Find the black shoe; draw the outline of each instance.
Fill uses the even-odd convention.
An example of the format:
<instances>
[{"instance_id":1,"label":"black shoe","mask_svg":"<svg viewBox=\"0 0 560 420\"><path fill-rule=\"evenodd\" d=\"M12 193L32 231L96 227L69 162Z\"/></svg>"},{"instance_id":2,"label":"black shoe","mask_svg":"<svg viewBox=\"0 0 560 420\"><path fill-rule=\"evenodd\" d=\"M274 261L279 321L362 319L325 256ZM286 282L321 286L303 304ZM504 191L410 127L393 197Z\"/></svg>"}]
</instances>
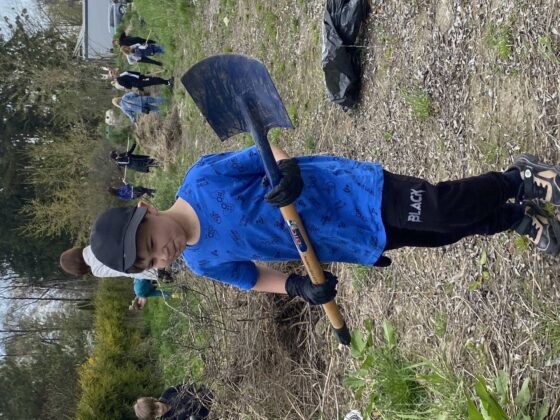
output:
<instances>
[{"instance_id":1,"label":"black shoe","mask_svg":"<svg viewBox=\"0 0 560 420\"><path fill-rule=\"evenodd\" d=\"M529 154L522 154L516 158L513 164L508 169L518 169L523 181L520 193L518 198L521 203L524 200L543 200L555 206L560 206L560 166L556 165L549 165L539 162L538 158Z\"/></svg>"},{"instance_id":2,"label":"black shoe","mask_svg":"<svg viewBox=\"0 0 560 420\"><path fill-rule=\"evenodd\" d=\"M549 215L534 202L525 202L525 216L514 230L521 235L527 235L530 240L536 245L538 249L550 255L556 256L560 254L560 224L557 218Z\"/></svg>"},{"instance_id":3,"label":"black shoe","mask_svg":"<svg viewBox=\"0 0 560 420\"><path fill-rule=\"evenodd\" d=\"M174 86L174 77L170 77L172 78L169 78L167 82L167 86L172 87Z\"/></svg>"}]
</instances>

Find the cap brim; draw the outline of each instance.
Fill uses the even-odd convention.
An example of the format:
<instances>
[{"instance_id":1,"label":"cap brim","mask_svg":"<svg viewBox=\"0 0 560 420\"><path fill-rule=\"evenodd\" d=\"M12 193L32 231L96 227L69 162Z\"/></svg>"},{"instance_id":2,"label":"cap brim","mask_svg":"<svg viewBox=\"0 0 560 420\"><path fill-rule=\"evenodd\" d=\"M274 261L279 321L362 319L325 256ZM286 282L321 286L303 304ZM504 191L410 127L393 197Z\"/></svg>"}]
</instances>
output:
<instances>
[{"instance_id":1,"label":"cap brim","mask_svg":"<svg viewBox=\"0 0 560 420\"><path fill-rule=\"evenodd\" d=\"M137 258L136 253L136 239L138 227L147 212L147 208L143 207L137 207L132 216L126 229L124 237L123 248L123 257L124 269L126 273L134 264Z\"/></svg>"}]
</instances>

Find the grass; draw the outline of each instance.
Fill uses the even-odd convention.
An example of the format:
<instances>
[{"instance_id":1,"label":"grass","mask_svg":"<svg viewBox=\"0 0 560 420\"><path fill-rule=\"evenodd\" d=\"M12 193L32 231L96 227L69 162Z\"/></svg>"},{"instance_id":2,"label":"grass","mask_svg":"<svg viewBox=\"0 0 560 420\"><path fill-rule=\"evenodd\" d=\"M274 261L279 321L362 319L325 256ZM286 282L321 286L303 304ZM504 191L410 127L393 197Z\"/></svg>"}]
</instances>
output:
<instances>
[{"instance_id":1,"label":"grass","mask_svg":"<svg viewBox=\"0 0 560 420\"><path fill-rule=\"evenodd\" d=\"M539 52L544 59L552 63L556 64L560 64L560 58L556 52L554 47L551 35L546 34L548 35L540 36L538 39L539 48ZM559 49L556 46L556 51Z\"/></svg>"},{"instance_id":2,"label":"grass","mask_svg":"<svg viewBox=\"0 0 560 420\"><path fill-rule=\"evenodd\" d=\"M422 122L426 121L431 115L431 100L427 92L418 90L404 93L404 101L409 107L411 113L414 118Z\"/></svg>"},{"instance_id":3,"label":"grass","mask_svg":"<svg viewBox=\"0 0 560 420\"><path fill-rule=\"evenodd\" d=\"M343 383L353 391L356 399L366 405L361 414L366 418L378 416L382 418L408 418L429 419L462 418L466 413L467 402L464 397L465 390L464 381L445 363L407 354L399 348L394 328L388 321L383 321L383 338L379 343L376 339L372 322L364 322L366 336L357 330L352 332L352 356L356 361L357 368L348 375Z\"/></svg>"},{"instance_id":4,"label":"grass","mask_svg":"<svg viewBox=\"0 0 560 420\"><path fill-rule=\"evenodd\" d=\"M502 24L504 25L499 25L491 24L487 32L486 39L487 43L493 48L498 58L504 61L508 60L512 54L513 48L513 38L510 25Z\"/></svg>"},{"instance_id":5,"label":"grass","mask_svg":"<svg viewBox=\"0 0 560 420\"><path fill-rule=\"evenodd\" d=\"M199 348L204 347L206 339L202 331L192 331L192 325L181 314L166 306L164 300L152 298L142 311L144 320L157 349L157 359L162 371L162 375L167 387L187 381L199 381L204 373L204 365ZM167 303L177 310L181 309L181 302L174 299L168 299ZM194 337L192 341L187 338Z\"/></svg>"},{"instance_id":6,"label":"grass","mask_svg":"<svg viewBox=\"0 0 560 420\"><path fill-rule=\"evenodd\" d=\"M352 288L358 292L362 292L368 279L372 273L371 267L362 265L356 265L352 267Z\"/></svg>"}]
</instances>

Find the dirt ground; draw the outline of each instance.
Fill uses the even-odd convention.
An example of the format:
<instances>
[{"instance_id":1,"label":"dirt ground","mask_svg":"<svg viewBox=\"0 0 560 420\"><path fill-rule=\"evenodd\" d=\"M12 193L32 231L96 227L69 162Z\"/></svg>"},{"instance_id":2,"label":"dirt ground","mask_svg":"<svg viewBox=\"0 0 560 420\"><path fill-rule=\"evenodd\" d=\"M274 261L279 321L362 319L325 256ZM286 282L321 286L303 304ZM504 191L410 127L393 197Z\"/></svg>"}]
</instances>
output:
<instances>
[{"instance_id":1,"label":"dirt ground","mask_svg":"<svg viewBox=\"0 0 560 420\"><path fill-rule=\"evenodd\" d=\"M257 57L268 66L297 129L282 134L277 142L291 154L323 153L381 162L388 170L436 181L475 175L490 170L503 170L519 152L531 152L550 162L560 162L559 115L560 25L560 2L556 0L482 0L474 2L447 0L385 1L375 4L359 41L364 62L362 95L358 106L346 113L326 100L320 61L323 0L265 2L208 0L197 10L208 34L200 43L205 55L231 50ZM490 238L476 237L439 249L406 249L388 253L394 263L386 269L359 269L342 263L329 267L341 277L338 300L350 326L359 328L365 318L375 320L377 332L384 318L394 323L402 350L445 361L465 377L483 376L492 379L500 368L510 375L512 398L525 378L530 378L533 403L547 398L552 408L549 419L560 418L560 363L552 350L554 342L544 327L559 324L560 278L559 260L545 256L507 232ZM227 418L335 419L359 405L340 381L353 362L347 349L339 349L320 319L321 311L274 297L242 293L204 282L203 291L210 315L224 323L214 331L214 346L207 359L228 403L217 403L218 413ZM219 150L220 146L207 127L186 119L188 102L179 105L183 123L184 148L199 154ZM421 93L429 97L429 116L421 119L406 98ZM236 148L244 143L240 140L225 147Z\"/></svg>"}]
</instances>

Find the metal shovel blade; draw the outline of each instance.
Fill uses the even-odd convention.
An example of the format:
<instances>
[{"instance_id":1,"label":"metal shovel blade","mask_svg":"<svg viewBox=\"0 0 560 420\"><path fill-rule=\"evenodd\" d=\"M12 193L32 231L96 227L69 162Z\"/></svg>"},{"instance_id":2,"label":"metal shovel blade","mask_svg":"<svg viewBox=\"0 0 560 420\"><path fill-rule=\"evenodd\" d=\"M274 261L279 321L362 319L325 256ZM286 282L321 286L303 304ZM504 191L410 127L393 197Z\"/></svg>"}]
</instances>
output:
<instances>
[{"instance_id":1,"label":"metal shovel blade","mask_svg":"<svg viewBox=\"0 0 560 420\"><path fill-rule=\"evenodd\" d=\"M225 54L210 57L199 62L189 69L181 78L182 83L210 125L222 141L240 133L249 132L256 129L265 135L272 127L293 128L292 124L274 84L265 66L259 61L243 55L233 54ZM260 127L254 127L256 122Z\"/></svg>"}]
</instances>

